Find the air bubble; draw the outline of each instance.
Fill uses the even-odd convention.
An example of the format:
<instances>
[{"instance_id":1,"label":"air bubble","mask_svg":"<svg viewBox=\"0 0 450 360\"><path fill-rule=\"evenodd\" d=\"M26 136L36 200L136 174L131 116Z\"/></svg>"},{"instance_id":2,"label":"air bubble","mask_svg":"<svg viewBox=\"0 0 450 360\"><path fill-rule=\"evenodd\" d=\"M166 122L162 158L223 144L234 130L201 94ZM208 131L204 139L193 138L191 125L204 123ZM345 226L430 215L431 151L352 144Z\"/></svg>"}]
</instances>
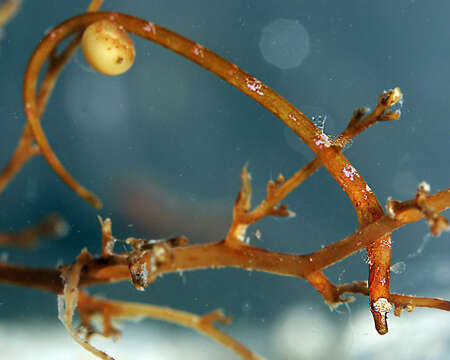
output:
<instances>
[{"instance_id":1,"label":"air bubble","mask_svg":"<svg viewBox=\"0 0 450 360\"><path fill-rule=\"evenodd\" d=\"M396 274L400 274L404 273L406 269L406 265L405 262L401 261L392 265L390 269L391 271L392 272Z\"/></svg>"},{"instance_id":2,"label":"air bubble","mask_svg":"<svg viewBox=\"0 0 450 360\"><path fill-rule=\"evenodd\" d=\"M408 258L414 258L422 254L423 250L424 250L428 243L431 239L431 233L427 233L422 239L422 241L420 245L415 252L412 253L408 255Z\"/></svg>"},{"instance_id":3,"label":"air bubble","mask_svg":"<svg viewBox=\"0 0 450 360\"><path fill-rule=\"evenodd\" d=\"M309 34L303 25L297 20L293 20L278 18L263 28L259 45L261 52L265 60L271 64L283 70L295 68L301 64L308 55L310 51L310 47Z\"/></svg>"}]
</instances>

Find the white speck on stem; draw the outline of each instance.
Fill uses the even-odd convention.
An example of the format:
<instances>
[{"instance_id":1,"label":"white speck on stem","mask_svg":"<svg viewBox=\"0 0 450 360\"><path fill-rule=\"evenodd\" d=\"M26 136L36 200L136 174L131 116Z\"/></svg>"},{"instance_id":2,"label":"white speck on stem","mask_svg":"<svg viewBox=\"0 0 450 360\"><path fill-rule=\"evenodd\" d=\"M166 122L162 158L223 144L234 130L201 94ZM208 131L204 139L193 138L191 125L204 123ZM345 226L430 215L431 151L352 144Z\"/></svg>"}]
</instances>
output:
<instances>
[{"instance_id":1,"label":"white speck on stem","mask_svg":"<svg viewBox=\"0 0 450 360\"><path fill-rule=\"evenodd\" d=\"M252 91L257 93L258 95L263 96L264 94L264 92L262 90L263 85L262 85L261 81L260 81L255 78L251 77L252 78L246 78L246 84L248 88Z\"/></svg>"},{"instance_id":2,"label":"white speck on stem","mask_svg":"<svg viewBox=\"0 0 450 360\"><path fill-rule=\"evenodd\" d=\"M298 120L295 116L294 114L290 114L288 115L289 119L290 119L296 123L298 122Z\"/></svg>"},{"instance_id":3,"label":"white speck on stem","mask_svg":"<svg viewBox=\"0 0 450 360\"><path fill-rule=\"evenodd\" d=\"M204 56L204 50L205 50L204 46L200 45L201 44L196 43L193 48L193 50L192 50L195 55L200 57L203 58Z\"/></svg>"},{"instance_id":4,"label":"white speck on stem","mask_svg":"<svg viewBox=\"0 0 450 360\"><path fill-rule=\"evenodd\" d=\"M248 226L246 225L238 225L235 231L235 235L238 240L242 242L245 242L245 238L246 232Z\"/></svg>"},{"instance_id":5,"label":"white speck on stem","mask_svg":"<svg viewBox=\"0 0 450 360\"><path fill-rule=\"evenodd\" d=\"M144 31L149 32L155 34L156 34L156 27L154 23L152 22L147 22L147 23L143 28Z\"/></svg>"},{"instance_id":6,"label":"white speck on stem","mask_svg":"<svg viewBox=\"0 0 450 360\"><path fill-rule=\"evenodd\" d=\"M356 178L360 177L356 170L352 165L349 164L345 166L342 171L347 178L348 178L352 181Z\"/></svg>"}]
</instances>

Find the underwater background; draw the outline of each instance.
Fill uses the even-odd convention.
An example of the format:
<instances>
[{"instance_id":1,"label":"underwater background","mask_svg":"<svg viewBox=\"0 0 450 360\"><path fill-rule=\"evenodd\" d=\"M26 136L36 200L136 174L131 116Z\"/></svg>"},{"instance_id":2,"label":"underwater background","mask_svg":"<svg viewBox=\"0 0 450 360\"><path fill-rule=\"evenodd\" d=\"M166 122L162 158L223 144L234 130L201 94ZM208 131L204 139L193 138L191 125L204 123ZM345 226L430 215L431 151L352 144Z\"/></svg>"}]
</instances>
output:
<instances>
[{"instance_id":1,"label":"underwater background","mask_svg":"<svg viewBox=\"0 0 450 360\"><path fill-rule=\"evenodd\" d=\"M313 158L312 152L275 116L225 82L187 60L155 44L134 37L137 54L135 65L123 76L111 78L93 72L78 52L60 76L42 121L52 147L73 176L102 198L105 206L99 212L85 203L56 176L42 157L31 160L0 196L0 231L15 231L34 224L49 213L60 213L71 226L66 238L42 242L34 252L4 248L2 257L13 263L44 267L71 263L85 246L92 254L100 254L101 235L97 215L111 218L115 237L163 238L185 234L193 244L223 239L232 218L232 209L240 184L240 170L247 161L252 177L254 205L265 197L266 182L281 173L288 177ZM102 10L123 12L153 21L207 47L269 85L324 128L326 135L337 136L346 126L355 108L362 106L374 107L382 91L399 86L405 96L400 121L377 124L355 139L345 154L384 205L388 196L400 201L413 198L418 183L427 180L433 193L449 187L450 24L450 1L367 1L172 0L132 1L105 0ZM388 335L377 335L365 297L331 312L320 296L305 280L236 269L216 269L163 275L142 294L128 283L90 287L88 292L114 299L164 305L200 314L221 308L233 316L233 324L223 330L268 359L448 359L450 348L450 315L443 311L419 308L398 318L390 315ZM250 242L256 246L289 253L309 253L353 233L359 225L350 202L329 174L322 168L285 199L297 216L291 219L266 218L249 228ZM4 166L14 150L25 122L21 90L24 72L32 52L46 32L63 21L85 11L89 1L23 0L21 11L3 30L0 40L0 166ZM57 318L56 295L0 284L0 348L8 359L90 359L89 355L72 341ZM450 299L450 233L433 238L424 220L407 226L393 233L391 292ZM123 324L123 339L115 344L99 339L93 342L120 359L236 359L236 355L194 332L147 319ZM325 270L325 274L336 284L368 279L366 252L360 252Z\"/></svg>"}]
</instances>

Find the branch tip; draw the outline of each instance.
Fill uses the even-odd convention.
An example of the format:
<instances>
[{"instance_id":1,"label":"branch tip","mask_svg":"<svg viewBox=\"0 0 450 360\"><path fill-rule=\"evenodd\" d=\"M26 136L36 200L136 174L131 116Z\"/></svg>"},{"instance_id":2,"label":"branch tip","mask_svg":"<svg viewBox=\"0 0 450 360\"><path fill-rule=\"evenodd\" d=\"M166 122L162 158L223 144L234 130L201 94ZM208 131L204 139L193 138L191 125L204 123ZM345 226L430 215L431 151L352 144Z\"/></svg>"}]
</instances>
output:
<instances>
[{"instance_id":1,"label":"branch tip","mask_svg":"<svg viewBox=\"0 0 450 360\"><path fill-rule=\"evenodd\" d=\"M248 163L245 163L241 171L241 189L236 200L235 205L235 212L240 213L244 213L249 211L251 207L251 195L252 191L251 184L251 174L247 171Z\"/></svg>"},{"instance_id":2,"label":"branch tip","mask_svg":"<svg viewBox=\"0 0 450 360\"><path fill-rule=\"evenodd\" d=\"M223 310L222 309L218 309L206 314L201 317L201 321L205 323L211 324L215 322L219 322L223 324L229 325L232 321L232 317L230 316L226 316Z\"/></svg>"}]
</instances>

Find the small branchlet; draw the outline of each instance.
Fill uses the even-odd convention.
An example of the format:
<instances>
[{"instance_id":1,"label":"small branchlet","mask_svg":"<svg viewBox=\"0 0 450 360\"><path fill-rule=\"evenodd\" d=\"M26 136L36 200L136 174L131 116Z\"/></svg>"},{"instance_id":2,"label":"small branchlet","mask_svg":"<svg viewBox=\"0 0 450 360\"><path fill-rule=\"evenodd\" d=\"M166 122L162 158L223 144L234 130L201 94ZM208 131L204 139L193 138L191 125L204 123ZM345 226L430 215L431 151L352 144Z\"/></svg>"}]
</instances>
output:
<instances>
[{"instance_id":1,"label":"small branchlet","mask_svg":"<svg viewBox=\"0 0 450 360\"><path fill-rule=\"evenodd\" d=\"M250 210L251 206L251 196L252 192L251 181L251 174L247 171L248 163L245 163L241 171L241 189L238 194L235 204L234 209L234 216L236 217L246 213Z\"/></svg>"},{"instance_id":2,"label":"small branchlet","mask_svg":"<svg viewBox=\"0 0 450 360\"><path fill-rule=\"evenodd\" d=\"M386 91L380 95L378 103L376 108L373 113L374 118L375 116L374 122L379 121L386 121L399 120L401 113L399 109L395 110L389 109L391 107L398 104L402 107L403 101L403 95L399 87Z\"/></svg>"},{"instance_id":3,"label":"small branchlet","mask_svg":"<svg viewBox=\"0 0 450 360\"><path fill-rule=\"evenodd\" d=\"M272 180L268 181L267 186L267 195L266 200L274 196L275 192L285 181L285 180L284 176L280 173L277 177L275 181Z\"/></svg>"},{"instance_id":4,"label":"small branchlet","mask_svg":"<svg viewBox=\"0 0 450 360\"><path fill-rule=\"evenodd\" d=\"M286 182L284 177L281 173L277 176L276 181L270 180L267 185L267 194L265 199L261 203L252 213L258 216L258 214L262 209L262 214L260 215L266 216L295 217L295 212L288 210L288 204L282 204L277 207L276 205L285 197L280 193L280 189ZM258 221L260 218L258 217Z\"/></svg>"},{"instance_id":5,"label":"small branchlet","mask_svg":"<svg viewBox=\"0 0 450 360\"><path fill-rule=\"evenodd\" d=\"M354 110L353 115L348 124L347 125L346 129L351 129L356 127L357 125L364 117L370 110L369 108L363 106ZM343 147L342 143L343 139L343 135L342 133L333 143L337 146Z\"/></svg>"},{"instance_id":6,"label":"small branchlet","mask_svg":"<svg viewBox=\"0 0 450 360\"><path fill-rule=\"evenodd\" d=\"M289 210L287 204L282 204L277 207L276 205L287 195L281 190L285 190L282 188L286 183L285 177L280 173L275 180L269 180L267 184L267 194L265 199L252 211L247 211L247 220L249 224L253 223L259 220L263 217L268 216L293 217L295 216L295 213ZM245 186L251 194L250 177L247 177L248 182Z\"/></svg>"},{"instance_id":7,"label":"small branchlet","mask_svg":"<svg viewBox=\"0 0 450 360\"><path fill-rule=\"evenodd\" d=\"M93 335L101 335L107 338L112 338L115 342L121 338L121 332L113 325L112 320L113 315L110 307L101 305L104 305L96 298L90 296L83 291L80 291L78 295L78 312L80 316L81 322L80 328L85 332L84 337L88 342ZM92 318L99 313L102 319L102 331L97 330L92 322Z\"/></svg>"},{"instance_id":8,"label":"small branchlet","mask_svg":"<svg viewBox=\"0 0 450 360\"><path fill-rule=\"evenodd\" d=\"M58 295L58 308L59 318L66 328L73 339L88 351L100 358L104 360L115 360L104 352L91 345L85 337L87 335L86 331L81 331L73 327L72 321L74 313L78 305L79 285L80 278L84 269L85 265L91 261L92 257L85 248L83 249L77 259L71 266L61 267L61 276L64 281L64 290L63 295Z\"/></svg>"},{"instance_id":9,"label":"small branchlet","mask_svg":"<svg viewBox=\"0 0 450 360\"><path fill-rule=\"evenodd\" d=\"M201 317L201 321L203 324L207 324L208 326L215 322L219 322L223 324L229 325L232 321L232 317L231 316L227 316L225 315L223 310L222 309L218 309L213 311L202 316Z\"/></svg>"},{"instance_id":10,"label":"small branchlet","mask_svg":"<svg viewBox=\"0 0 450 360\"><path fill-rule=\"evenodd\" d=\"M120 332L112 325L112 321L116 319L140 319L149 317L173 323L196 330L200 332L240 355L242 359L249 360L262 360L261 357L227 335L215 327L214 323L219 322L225 324L229 324L231 320L230 316L225 316L221 309L216 310L207 314L200 316L186 312L172 309L167 307L143 304L131 302L115 301L91 296L81 291L78 296L78 309L82 322L82 326L89 335L98 334L115 339L120 336ZM103 332L96 331L91 323L92 317L99 314L103 320Z\"/></svg>"},{"instance_id":11,"label":"small branchlet","mask_svg":"<svg viewBox=\"0 0 450 360\"><path fill-rule=\"evenodd\" d=\"M416 200L417 208L424 214L429 226L431 231L434 236L439 236L442 231L449 231L449 222L443 215L436 211L432 208L428 206L426 198L430 191L430 186L425 182L421 182L418 186L416 194Z\"/></svg>"},{"instance_id":12,"label":"small branchlet","mask_svg":"<svg viewBox=\"0 0 450 360\"><path fill-rule=\"evenodd\" d=\"M394 219L401 219L404 212L410 209L417 209L423 214L426 219L431 231L434 236L439 236L444 231L449 231L450 228L449 221L439 212L435 210L427 204L427 196L430 191L430 185L423 181L418 186L415 199L403 202L398 201L388 198L386 205L386 209L389 216Z\"/></svg>"},{"instance_id":13,"label":"small branchlet","mask_svg":"<svg viewBox=\"0 0 450 360\"><path fill-rule=\"evenodd\" d=\"M246 243L245 238L245 234L248 226L267 216L290 217L295 217L295 212L288 210L287 204L276 205L291 191L282 187L287 184L284 176L280 173L275 180L268 181L267 186L267 194L265 199L256 207L251 212L251 196L252 192L251 181L251 175L247 170L247 163L242 167L241 176L241 189L239 192L235 203L233 215L233 222L226 238L227 244L238 245L242 243ZM289 186L292 187L291 183Z\"/></svg>"},{"instance_id":14,"label":"small branchlet","mask_svg":"<svg viewBox=\"0 0 450 360\"><path fill-rule=\"evenodd\" d=\"M343 133L336 138L333 142L333 145L338 148L342 149L355 137L360 133L364 131L371 126L380 121L387 121L398 120L401 114L400 110L393 110L388 108L398 104L402 105L403 99L403 95L400 89L397 87L388 91L384 91L380 96L376 108L366 116L369 111L369 109L365 107L360 107L355 110L352 117Z\"/></svg>"},{"instance_id":15,"label":"small branchlet","mask_svg":"<svg viewBox=\"0 0 450 360\"><path fill-rule=\"evenodd\" d=\"M384 92L380 97L378 103L377 108L380 107L385 106L385 108L387 108L399 103L402 105L403 99L403 95L400 89L401 88L396 87L396 88Z\"/></svg>"},{"instance_id":16,"label":"small branchlet","mask_svg":"<svg viewBox=\"0 0 450 360\"><path fill-rule=\"evenodd\" d=\"M117 240L117 239L112 236L111 222L111 218L107 218L104 220L99 216L98 215L98 219L99 221L101 226L102 236L102 257L105 258L114 254L114 246Z\"/></svg>"},{"instance_id":17,"label":"small branchlet","mask_svg":"<svg viewBox=\"0 0 450 360\"><path fill-rule=\"evenodd\" d=\"M403 309L411 313L416 307L424 307L444 310L445 311L450 311L450 302L442 299L425 297L419 297L412 295L407 295L392 293L390 293L389 301L394 307L394 316L400 316ZM338 295L349 293L364 295L369 295L368 281L354 281L354 282L336 286ZM380 309L388 310L389 306L386 301L382 300L381 305L386 305ZM384 315L388 314L386 311Z\"/></svg>"},{"instance_id":18,"label":"small branchlet","mask_svg":"<svg viewBox=\"0 0 450 360\"><path fill-rule=\"evenodd\" d=\"M400 317L403 310L405 310L408 312L412 312L415 308L415 306L414 305L410 303L406 304L397 304L399 303L395 304L394 313L395 316Z\"/></svg>"}]
</instances>

